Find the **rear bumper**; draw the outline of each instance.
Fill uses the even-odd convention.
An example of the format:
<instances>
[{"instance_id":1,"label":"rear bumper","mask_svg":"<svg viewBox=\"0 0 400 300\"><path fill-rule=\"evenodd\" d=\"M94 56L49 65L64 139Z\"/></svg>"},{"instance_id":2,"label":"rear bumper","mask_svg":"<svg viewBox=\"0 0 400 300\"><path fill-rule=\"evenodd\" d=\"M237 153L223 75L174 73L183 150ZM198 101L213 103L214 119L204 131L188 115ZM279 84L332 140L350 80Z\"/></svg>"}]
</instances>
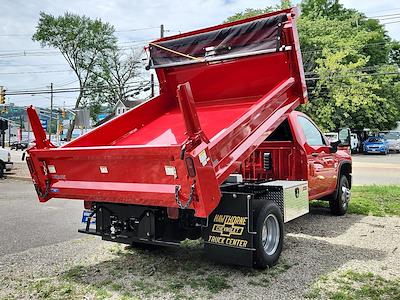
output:
<instances>
[{"instance_id":1,"label":"rear bumper","mask_svg":"<svg viewBox=\"0 0 400 300\"><path fill-rule=\"evenodd\" d=\"M386 147L385 149L364 149L364 151L365 153L374 154L374 153L381 154L386 152L387 151Z\"/></svg>"}]
</instances>

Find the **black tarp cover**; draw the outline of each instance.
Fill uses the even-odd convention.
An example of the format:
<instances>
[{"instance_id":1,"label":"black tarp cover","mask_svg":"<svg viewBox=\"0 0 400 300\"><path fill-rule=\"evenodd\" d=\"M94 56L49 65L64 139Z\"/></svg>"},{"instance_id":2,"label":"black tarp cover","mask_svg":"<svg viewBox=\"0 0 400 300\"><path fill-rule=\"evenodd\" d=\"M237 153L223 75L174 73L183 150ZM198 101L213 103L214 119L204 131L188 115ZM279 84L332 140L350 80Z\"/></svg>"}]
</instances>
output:
<instances>
[{"instance_id":1,"label":"black tarp cover","mask_svg":"<svg viewBox=\"0 0 400 300\"><path fill-rule=\"evenodd\" d=\"M275 16L263 18L233 26L180 38L163 41L150 44L150 48L151 66L155 68L200 62L206 60L208 61L254 54L277 51L280 45L281 24L287 20L286 14L280 14ZM197 58L195 59L166 50L168 49Z\"/></svg>"}]
</instances>

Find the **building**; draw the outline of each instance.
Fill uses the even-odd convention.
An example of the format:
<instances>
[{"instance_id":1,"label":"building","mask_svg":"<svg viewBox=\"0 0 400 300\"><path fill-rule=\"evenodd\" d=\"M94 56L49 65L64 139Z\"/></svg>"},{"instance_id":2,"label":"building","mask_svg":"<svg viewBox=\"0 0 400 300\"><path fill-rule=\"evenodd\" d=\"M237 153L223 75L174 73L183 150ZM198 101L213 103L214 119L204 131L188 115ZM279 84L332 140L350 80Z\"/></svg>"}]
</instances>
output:
<instances>
[{"instance_id":1,"label":"building","mask_svg":"<svg viewBox=\"0 0 400 300\"><path fill-rule=\"evenodd\" d=\"M117 116L121 115L129 110L134 107L144 102L144 100L131 100L133 101L127 100L124 101L118 100L119 101L115 104L114 109L115 116Z\"/></svg>"}]
</instances>

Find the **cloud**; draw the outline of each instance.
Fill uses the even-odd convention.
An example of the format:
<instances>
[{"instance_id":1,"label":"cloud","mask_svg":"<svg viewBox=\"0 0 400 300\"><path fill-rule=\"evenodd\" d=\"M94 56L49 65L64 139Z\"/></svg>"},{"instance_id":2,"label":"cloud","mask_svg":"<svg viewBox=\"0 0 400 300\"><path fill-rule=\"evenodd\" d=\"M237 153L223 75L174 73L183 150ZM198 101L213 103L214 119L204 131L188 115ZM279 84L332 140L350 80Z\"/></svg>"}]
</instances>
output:
<instances>
[{"instance_id":1,"label":"cloud","mask_svg":"<svg viewBox=\"0 0 400 300\"><path fill-rule=\"evenodd\" d=\"M141 46L146 42L159 36L159 25L164 23L168 35L213 25L220 23L229 16L250 7L255 8L261 8L270 5L274 5L279 1L239 0L155 0L151 1L107 0L45 0L37 1L16 0L12 1L2 1L2 21L0 25L0 54L18 51L41 49L40 45L31 40L31 35L35 30L40 11L44 11L56 15L60 15L67 11L79 14L84 14L93 18L99 18L114 25L117 30L126 30L140 28L157 27L140 31L122 31L117 33L120 45L130 45ZM41 56L30 56L6 57L0 55L0 73L19 73L17 74L0 74L0 85L4 85L10 90L17 90L48 86L50 82L54 82L54 86L73 87L77 83L65 84L75 79L71 72L35 73L28 72L60 71L69 69L62 56L53 54L54 50L42 50L49 55ZM366 0L361 2L353 0L344 0L345 7L353 7L369 13L376 11L393 7L395 3L385 0L379 1ZM9 99L19 105L26 105L32 103L39 105L48 105L49 100L42 96L16 96ZM74 95L68 94L57 94L55 98L55 105L63 106L64 101L68 106L74 103ZM400 38L399 24L392 24L395 26L387 25L387 30L395 37ZM14 34L8 37L3 34Z\"/></svg>"}]
</instances>

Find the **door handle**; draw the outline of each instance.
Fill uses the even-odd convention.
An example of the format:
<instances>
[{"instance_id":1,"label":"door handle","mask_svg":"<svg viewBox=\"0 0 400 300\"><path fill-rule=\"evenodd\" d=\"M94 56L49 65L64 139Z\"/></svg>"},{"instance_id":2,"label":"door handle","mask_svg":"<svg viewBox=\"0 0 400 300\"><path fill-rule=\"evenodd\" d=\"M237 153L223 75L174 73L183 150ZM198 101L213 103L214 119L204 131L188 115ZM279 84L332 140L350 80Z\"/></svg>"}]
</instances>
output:
<instances>
[{"instance_id":1,"label":"door handle","mask_svg":"<svg viewBox=\"0 0 400 300\"><path fill-rule=\"evenodd\" d=\"M320 154L317 152L315 152L311 154L313 157L316 157Z\"/></svg>"}]
</instances>

